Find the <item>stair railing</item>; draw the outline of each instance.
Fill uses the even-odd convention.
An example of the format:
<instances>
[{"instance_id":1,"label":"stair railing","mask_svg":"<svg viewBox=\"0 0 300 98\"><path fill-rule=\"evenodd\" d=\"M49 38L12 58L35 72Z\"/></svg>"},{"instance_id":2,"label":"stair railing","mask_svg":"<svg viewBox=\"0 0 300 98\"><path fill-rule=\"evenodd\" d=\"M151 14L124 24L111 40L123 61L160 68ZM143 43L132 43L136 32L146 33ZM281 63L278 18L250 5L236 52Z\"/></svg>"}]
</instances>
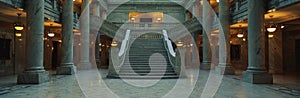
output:
<instances>
[{"instance_id":1,"label":"stair railing","mask_svg":"<svg viewBox=\"0 0 300 98\"><path fill-rule=\"evenodd\" d=\"M122 43L120 49L118 53L119 54L115 56L111 56L110 54L110 59L109 70L107 78L108 77L117 77L121 67L121 64L122 66L124 62L126 57L126 51L127 51L129 47L129 44L130 40L129 42L130 36L130 30L126 30L125 36L123 40L122 39ZM111 52L117 52L117 49L113 48L110 49L112 49ZM112 60L113 59L115 60Z\"/></svg>"},{"instance_id":2,"label":"stair railing","mask_svg":"<svg viewBox=\"0 0 300 98\"><path fill-rule=\"evenodd\" d=\"M175 54L174 49L170 40L169 39L168 35L166 30L163 30L164 42L163 40L165 48L168 52L167 51L168 58L172 66L175 66L176 52Z\"/></svg>"}]
</instances>

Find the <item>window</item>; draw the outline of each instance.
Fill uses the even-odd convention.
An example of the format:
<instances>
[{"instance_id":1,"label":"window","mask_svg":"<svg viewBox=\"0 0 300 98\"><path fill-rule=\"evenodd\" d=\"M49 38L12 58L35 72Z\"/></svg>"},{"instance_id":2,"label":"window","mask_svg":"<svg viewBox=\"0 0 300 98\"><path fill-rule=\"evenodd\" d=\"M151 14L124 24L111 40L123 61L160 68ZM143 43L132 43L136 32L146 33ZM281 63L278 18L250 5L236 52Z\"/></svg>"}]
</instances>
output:
<instances>
[{"instance_id":1,"label":"window","mask_svg":"<svg viewBox=\"0 0 300 98\"><path fill-rule=\"evenodd\" d=\"M0 60L9 60L10 58L10 49L11 39L6 39L0 38Z\"/></svg>"}]
</instances>

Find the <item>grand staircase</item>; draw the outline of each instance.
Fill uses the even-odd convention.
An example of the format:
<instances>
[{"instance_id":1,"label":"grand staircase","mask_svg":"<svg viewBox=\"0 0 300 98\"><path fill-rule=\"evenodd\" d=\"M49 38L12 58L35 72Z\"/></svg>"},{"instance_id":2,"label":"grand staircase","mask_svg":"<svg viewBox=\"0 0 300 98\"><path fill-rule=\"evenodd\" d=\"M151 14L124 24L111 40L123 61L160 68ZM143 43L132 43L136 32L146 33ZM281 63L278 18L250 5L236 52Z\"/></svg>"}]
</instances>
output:
<instances>
[{"instance_id":1,"label":"grand staircase","mask_svg":"<svg viewBox=\"0 0 300 98\"><path fill-rule=\"evenodd\" d=\"M118 74L118 77L124 78L135 79L158 79L162 78L163 79L167 79L178 78L178 76L175 72L173 67L170 62L168 58L167 50L165 48L163 41L163 37L158 37L154 38L138 38L129 40L132 42L132 43L126 54L124 63L123 63Z\"/></svg>"}]
</instances>

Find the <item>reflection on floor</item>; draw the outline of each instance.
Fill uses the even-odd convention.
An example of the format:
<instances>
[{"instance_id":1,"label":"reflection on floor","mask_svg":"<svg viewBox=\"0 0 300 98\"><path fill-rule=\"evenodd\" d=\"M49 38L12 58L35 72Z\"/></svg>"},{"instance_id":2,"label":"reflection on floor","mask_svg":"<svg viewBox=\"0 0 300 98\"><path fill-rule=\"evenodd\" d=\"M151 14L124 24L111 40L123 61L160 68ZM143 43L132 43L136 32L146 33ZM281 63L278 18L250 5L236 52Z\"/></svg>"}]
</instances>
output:
<instances>
[{"instance_id":1,"label":"reflection on floor","mask_svg":"<svg viewBox=\"0 0 300 98\"><path fill-rule=\"evenodd\" d=\"M217 98L300 98L300 80L298 77L288 76L274 75L274 85L258 85L247 83L241 82L240 76L224 76L223 78L220 76L214 76L212 72L199 70L199 74L197 74L198 70L187 70L187 78L179 79L147 80L145 79L140 80L136 80L112 79L106 79L107 70L99 70L100 74L95 74L91 71L80 71L77 75L69 76L61 76L53 75L50 82L37 85L16 85L16 76L9 76L0 78L0 98L20 98L18 97L27 98L83 98L87 97L96 98L112 98L116 97L127 98L159 98L163 97L168 98L182 98L186 97L195 98L204 97L202 98L211 97L216 90L214 97ZM223 81L217 82L213 82L209 80L217 77Z\"/></svg>"}]
</instances>

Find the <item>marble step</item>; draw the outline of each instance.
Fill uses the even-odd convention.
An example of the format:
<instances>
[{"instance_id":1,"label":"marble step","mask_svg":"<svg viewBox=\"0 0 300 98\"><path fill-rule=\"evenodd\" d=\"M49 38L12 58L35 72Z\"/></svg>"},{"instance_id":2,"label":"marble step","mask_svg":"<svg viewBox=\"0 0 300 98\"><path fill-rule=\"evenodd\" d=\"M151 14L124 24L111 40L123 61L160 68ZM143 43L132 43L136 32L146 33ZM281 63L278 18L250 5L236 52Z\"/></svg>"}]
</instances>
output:
<instances>
[{"instance_id":1,"label":"marble step","mask_svg":"<svg viewBox=\"0 0 300 98\"><path fill-rule=\"evenodd\" d=\"M177 79L180 77L177 75L163 76L133 76L123 75L125 76L121 75L114 78L116 78L131 79Z\"/></svg>"},{"instance_id":2,"label":"marble step","mask_svg":"<svg viewBox=\"0 0 300 98\"><path fill-rule=\"evenodd\" d=\"M147 70L121 70L118 72L123 73L148 73L151 71ZM175 71L173 70L151 70L152 73L175 73Z\"/></svg>"},{"instance_id":3,"label":"marble step","mask_svg":"<svg viewBox=\"0 0 300 98\"><path fill-rule=\"evenodd\" d=\"M165 76L176 75L178 74L172 73L119 73L119 75L124 76Z\"/></svg>"},{"instance_id":4,"label":"marble step","mask_svg":"<svg viewBox=\"0 0 300 98\"><path fill-rule=\"evenodd\" d=\"M150 70L148 71L153 70L174 70L173 67L121 67L120 70Z\"/></svg>"}]
</instances>

